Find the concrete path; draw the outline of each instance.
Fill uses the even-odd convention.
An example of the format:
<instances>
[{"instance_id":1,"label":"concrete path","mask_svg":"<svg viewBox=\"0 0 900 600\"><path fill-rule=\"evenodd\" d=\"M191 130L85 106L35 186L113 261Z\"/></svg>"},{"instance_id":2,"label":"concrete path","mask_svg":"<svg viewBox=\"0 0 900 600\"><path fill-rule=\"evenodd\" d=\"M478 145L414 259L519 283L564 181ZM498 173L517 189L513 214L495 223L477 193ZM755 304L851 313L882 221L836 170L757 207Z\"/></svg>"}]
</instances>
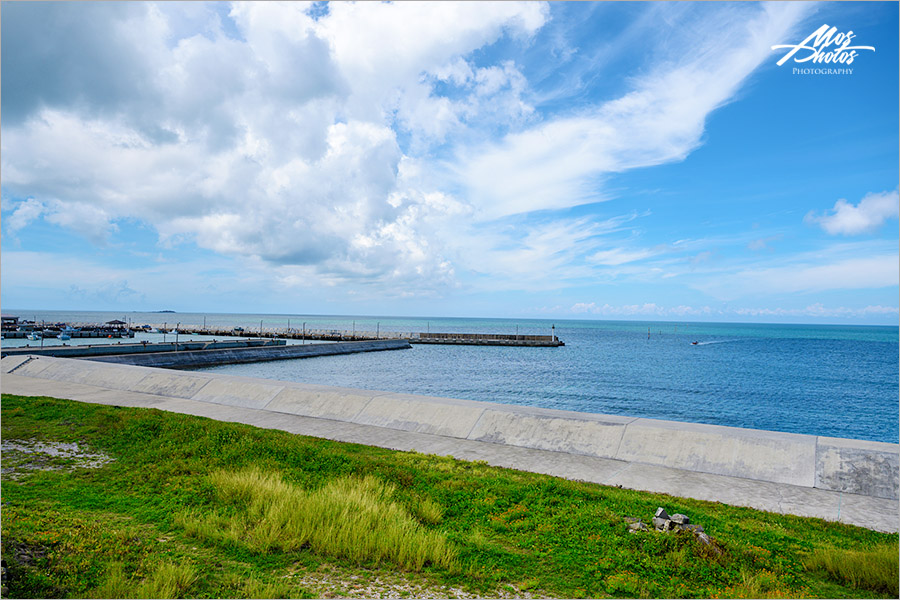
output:
<instances>
[{"instance_id":1,"label":"concrete path","mask_svg":"<svg viewBox=\"0 0 900 600\"><path fill-rule=\"evenodd\" d=\"M10 357L2 360L2 393L32 396L47 396L101 404L153 408L347 442L454 457L465 460L483 460L492 465L609 485L745 506L773 512L821 518L889 532L898 532L898 502L896 498L896 445L825 438L821 450L814 440L814 481L795 483L712 473L666 465L678 457L665 457L658 463L587 455L584 447L561 451L538 448L542 437L573 438L569 429L587 426L589 435L622 426L614 452L618 456L639 454L636 440L655 436L665 448L667 431L678 439L682 453L686 438L710 447L713 435L725 436L727 453L734 452L754 440L784 444L787 452L796 452L811 437L660 421L648 431L639 423L634 439L624 435L626 429L642 419L576 414L437 398L337 388L197 372L179 372L143 367L90 363L69 359ZM871 486L867 495L814 487L839 483L847 470L828 467L842 456L853 456L875 475L887 473L887 483ZM770 479L782 479L779 467L762 474ZM502 421L500 429L491 426L492 419ZM512 433L502 440L497 431ZM764 462L775 455L763 455Z\"/></svg>"}]
</instances>

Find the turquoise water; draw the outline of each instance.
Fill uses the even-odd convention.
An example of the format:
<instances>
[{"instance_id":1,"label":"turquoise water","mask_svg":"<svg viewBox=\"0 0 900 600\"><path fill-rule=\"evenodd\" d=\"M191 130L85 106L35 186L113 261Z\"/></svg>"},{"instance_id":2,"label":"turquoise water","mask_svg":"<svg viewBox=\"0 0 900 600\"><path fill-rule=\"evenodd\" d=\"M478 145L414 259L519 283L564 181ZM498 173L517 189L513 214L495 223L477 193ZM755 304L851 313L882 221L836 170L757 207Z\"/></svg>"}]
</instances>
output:
<instances>
[{"instance_id":1,"label":"turquoise water","mask_svg":"<svg viewBox=\"0 0 900 600\"><path fill-rule=\"evenodd\" d=\"M417 345L408 350L216 367L207 370L257 377L552 408L881 441L898 442L898 327L649 322L479 319L172 313L101 313L33 311L3 311L30 319L75 322L100 322L117 318L135 323L201 325L229 328L238 325L250 330L278 328L294 327L355 330L508 333L550 334L552 325L565 346L558 348L529 348Z\"/></svg>"}]
</instances>

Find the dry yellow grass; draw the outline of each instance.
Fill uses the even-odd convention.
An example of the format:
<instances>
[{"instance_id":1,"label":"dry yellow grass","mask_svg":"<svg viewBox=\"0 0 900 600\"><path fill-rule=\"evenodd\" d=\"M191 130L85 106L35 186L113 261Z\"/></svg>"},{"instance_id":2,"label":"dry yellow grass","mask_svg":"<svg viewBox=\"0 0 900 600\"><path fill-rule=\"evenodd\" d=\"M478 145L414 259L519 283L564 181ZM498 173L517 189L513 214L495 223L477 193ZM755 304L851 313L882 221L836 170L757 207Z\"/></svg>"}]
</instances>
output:
<instances>
[{"instance_id":1,"label":"dry yellow grass","mask_svg":"<svg viewBox=\"0 0 900 600\"><path fill-rule=\"evenodd\" d=\"M121 564L115 564L107 571L104 583L96 589L94 596L98 598L157 598L164 599L184 597L186 593L196 578L195 570L189 565L179 565L166 562L156 565L150 575L141 581L136 581L124 573Z\"/></svg>"},{"instance_id":2,"label":"dry yellow grass","mask_svg":"<svg viewBox=\"0 0 900 600\"><path fill-rule=\"evenodd\" d=\"M898 596L898 579L900 579L900 568L898 568L898 545L879 545L869 550L842 550L838 549L820 550L813 553L806 562L807 569L824 569L835 579L852 587L887 593Z\"/></svg>"},{"instance_id":3,"label":"dry yellow grass","mask_svg":"<svg viewBox=\"0 0 900 600\"><path fill-rule=\"evenodd\" d=\"M254 469L237 472L216 472L209 477L224 508L202 518L189 512L178 514L175 520L188 534L207 539L240 545L262 552L277 549L291 551L307 545L316 553L347 558L361 563L386 561L406 569L419 570L427 563L455 569L456 552L443 535L426 529L393 498L395 488L374 477L345 477L334 480L318 490L308 492L283 481L280 476ZM440 507L430 506L423 510L423 520L433 522L440 518Z\"/></svg>"}]
</instances>

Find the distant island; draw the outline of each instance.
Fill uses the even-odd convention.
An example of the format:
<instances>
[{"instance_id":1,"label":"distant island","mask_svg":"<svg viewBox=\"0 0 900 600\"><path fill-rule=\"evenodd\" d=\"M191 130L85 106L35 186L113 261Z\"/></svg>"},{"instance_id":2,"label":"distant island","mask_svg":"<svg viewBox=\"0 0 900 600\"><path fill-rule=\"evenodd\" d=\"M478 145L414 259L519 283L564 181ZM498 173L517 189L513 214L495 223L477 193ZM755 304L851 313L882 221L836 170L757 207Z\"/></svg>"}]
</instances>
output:
<instances>
[{"instance_id":1,"label":"distant island","mask_svg":"<svg viewBox=\"0 0 900 600\"><path fill-rule=\"evenodd\" d=\"M152 312L159 313L174 313L177 311L171 310L161 310L159 311L154 311Z\"/></svg>"}]
</instances>

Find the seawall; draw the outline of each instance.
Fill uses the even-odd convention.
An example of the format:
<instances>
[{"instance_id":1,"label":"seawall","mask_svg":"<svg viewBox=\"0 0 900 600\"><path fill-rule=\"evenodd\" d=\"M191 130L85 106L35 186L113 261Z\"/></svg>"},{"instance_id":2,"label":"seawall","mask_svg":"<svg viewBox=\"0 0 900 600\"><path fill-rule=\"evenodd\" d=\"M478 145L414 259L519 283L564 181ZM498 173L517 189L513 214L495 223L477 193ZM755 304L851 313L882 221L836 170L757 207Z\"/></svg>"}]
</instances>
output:
<instances>
[{"instance_id":1,"label":"seawall","mask_svg":"<svg viewBox=\"0 0 900 600\"><path fill-rule=\"evenodd\" d=\"M766 509L857 523L896 532L900 473L900 446L894 444L629 417L574 412L222 375L210 373L186 373L163 369L59 358L14 356L2 359L3 392L30 395L49 395L116 404L117 398L172 410L180 410L233 421L232 414L246 414L269 427L282 428L281 423L304 423L300 432L338 431L331 438L355 441L354 435L387 447L440 448L438 452L465 458L477 451L479 456L500 457L492 463L555 474L602 483L748 505ZM534 462L523 465L503 462L513 454ZM751 494L763 494L755 501Z\"/></svg>"}]
</instances>

